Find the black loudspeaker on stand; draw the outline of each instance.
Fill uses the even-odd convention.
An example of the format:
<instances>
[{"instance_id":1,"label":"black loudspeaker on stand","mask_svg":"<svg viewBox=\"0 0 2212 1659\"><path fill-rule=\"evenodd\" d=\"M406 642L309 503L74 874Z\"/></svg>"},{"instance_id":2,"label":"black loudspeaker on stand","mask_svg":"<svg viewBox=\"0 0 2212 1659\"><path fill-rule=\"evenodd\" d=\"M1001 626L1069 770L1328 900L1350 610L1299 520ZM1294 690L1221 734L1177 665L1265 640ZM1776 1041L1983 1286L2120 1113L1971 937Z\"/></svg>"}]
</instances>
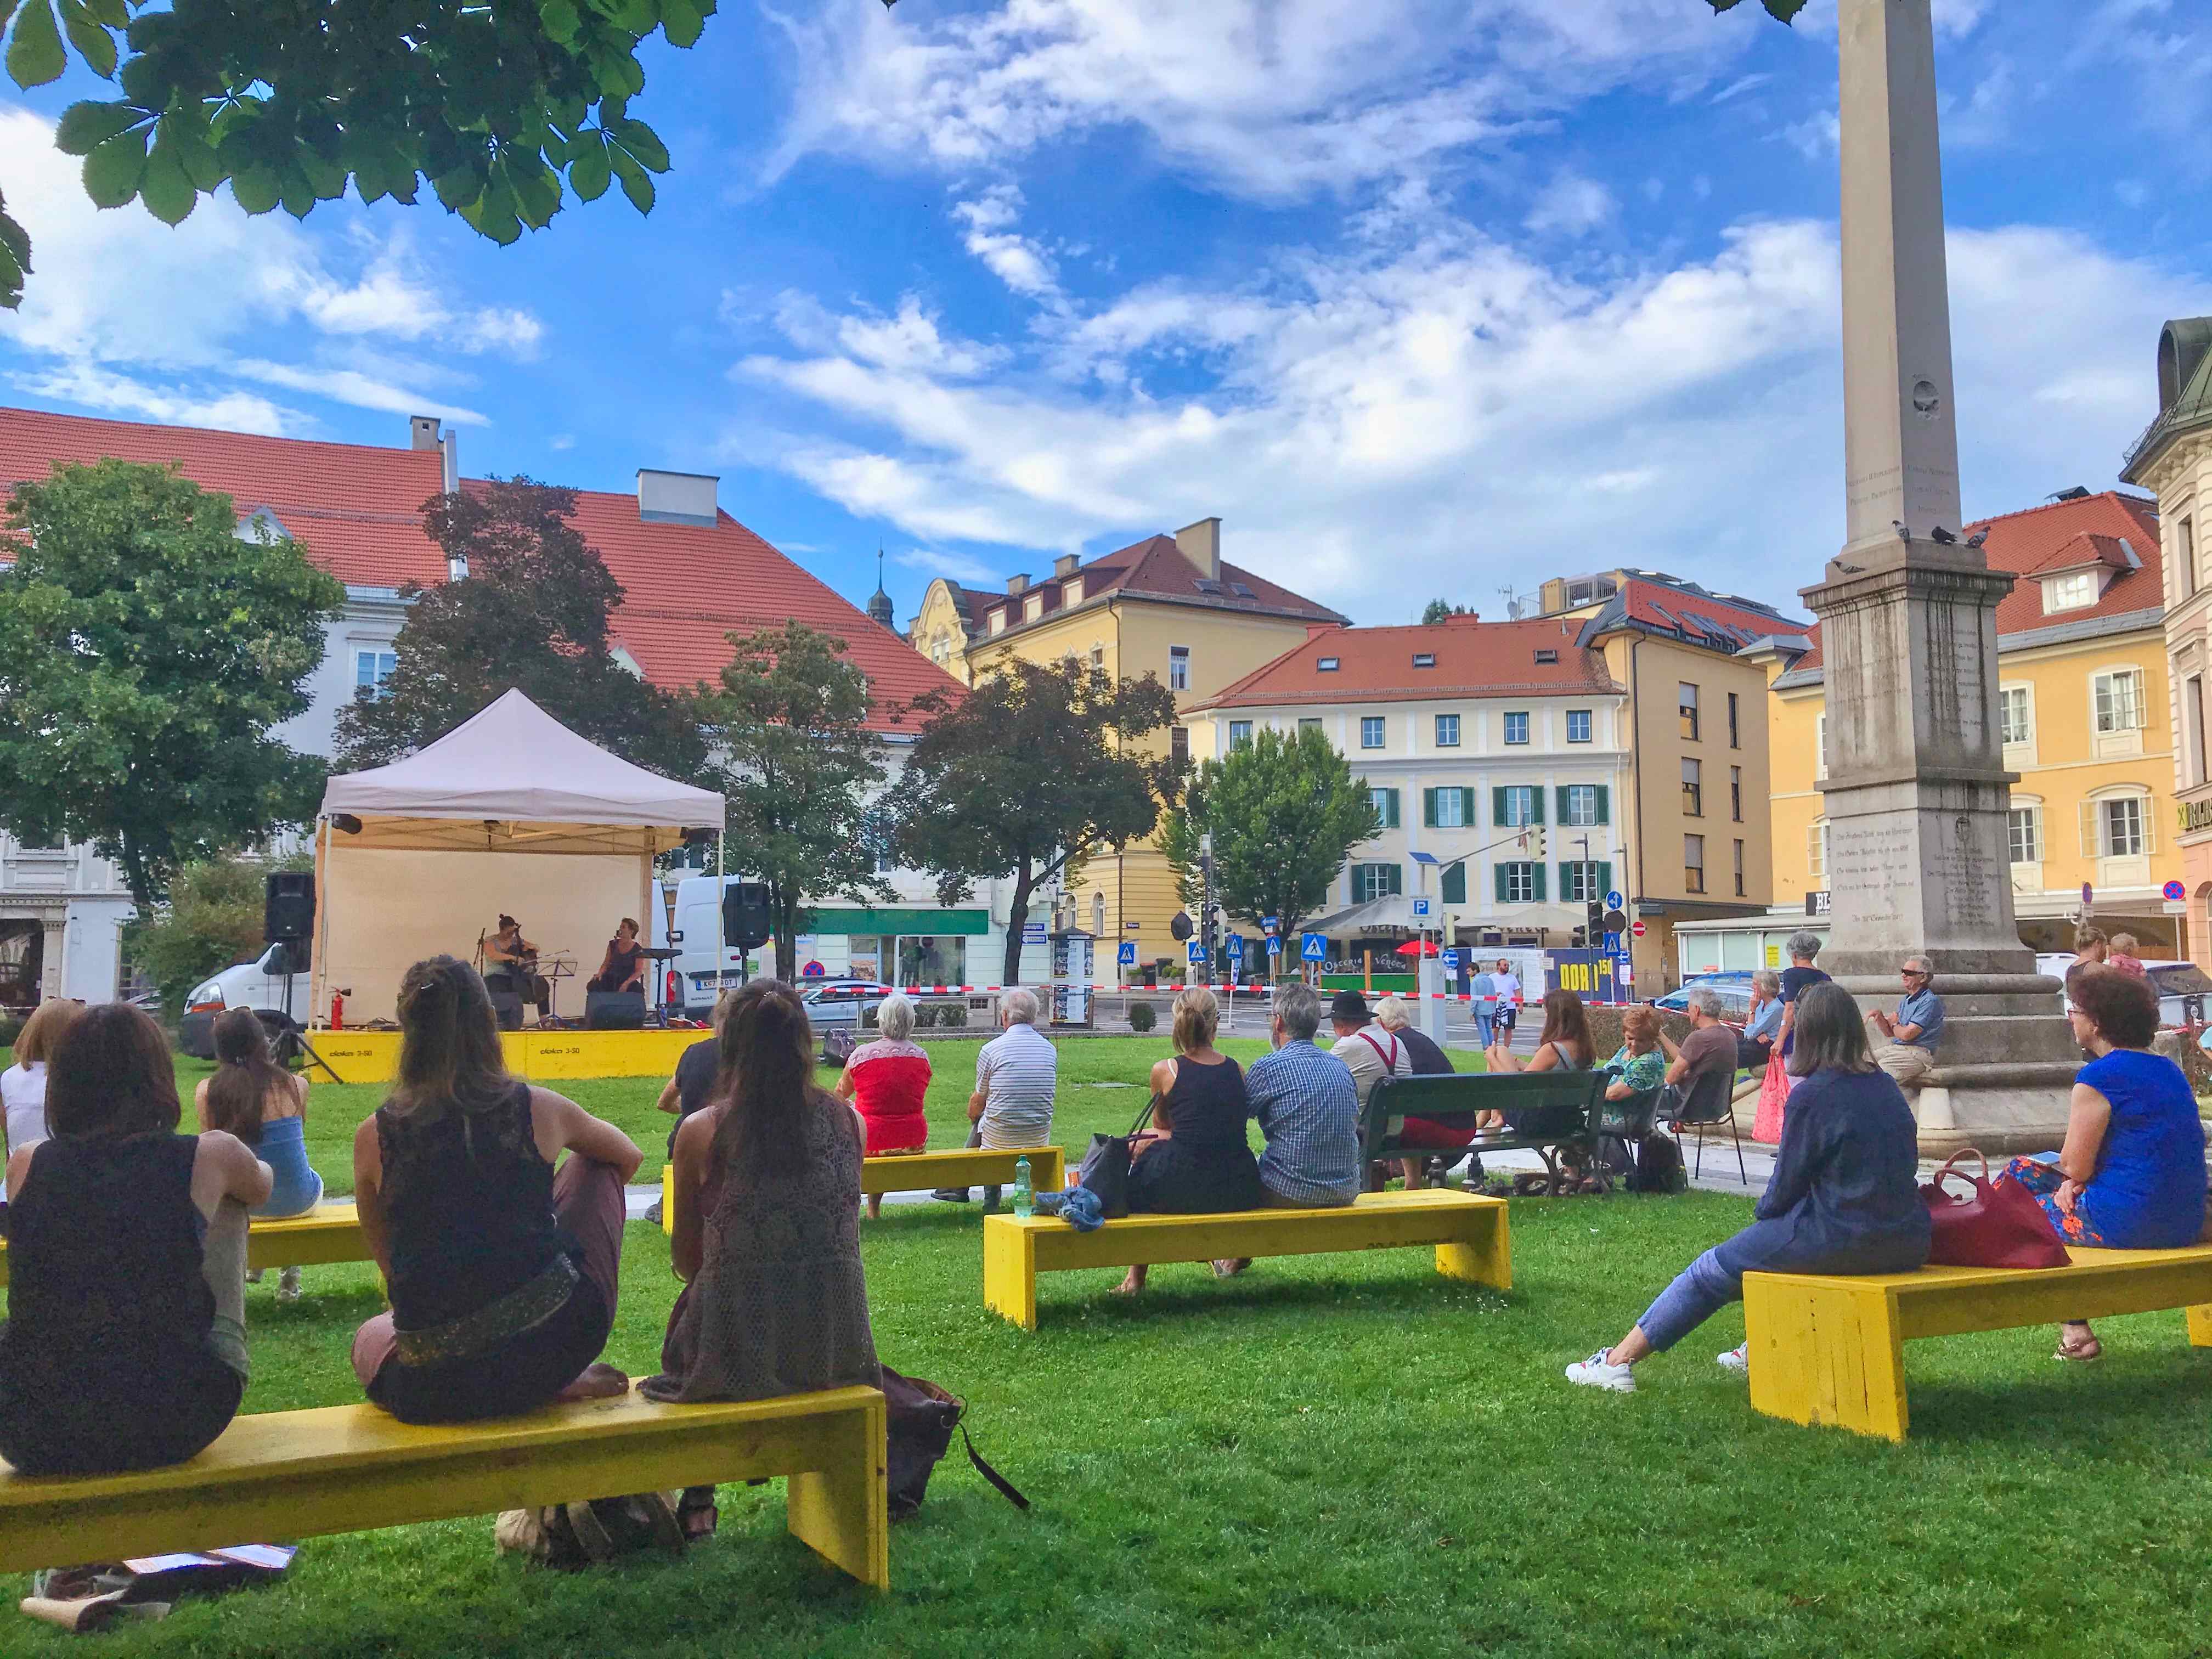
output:
<instances>
[{"instance_id":1,"label":"black loudspeaker on stand","mask_svg":"<svg viewBox=\"0 0 2212 1659\"><path fill-rule=\"evenodd\" d=\"M642 1028L646 1015L646 999L641 990L614 991L588 991L586 994L584 1025L591 1030L637 1030Z\"/></svg>"},{"instance_id":2,"label":"black loudspeaker on stand","mask_svg":"<svg viewBox=\"0 0 2212 1659\"><path fill-rule=\"evenodd\" d=\"M264 940L305 945L312 938L316 900L315 877L312 872L270 872L265 878L264 909Z\"/></svg>"},{"instance_id":3,"label":"black loudspeaker on stand","mask_svg":"<svg viewBox=\"0 0 2212 1659\"><path fill-rule=\"evenodd\" d=\"M766 943L773 935L769 890L766 883L738 880L726 884L722 898L723 931L726 945L741 951L751 951Z\"/></svg>"}]
</instances>

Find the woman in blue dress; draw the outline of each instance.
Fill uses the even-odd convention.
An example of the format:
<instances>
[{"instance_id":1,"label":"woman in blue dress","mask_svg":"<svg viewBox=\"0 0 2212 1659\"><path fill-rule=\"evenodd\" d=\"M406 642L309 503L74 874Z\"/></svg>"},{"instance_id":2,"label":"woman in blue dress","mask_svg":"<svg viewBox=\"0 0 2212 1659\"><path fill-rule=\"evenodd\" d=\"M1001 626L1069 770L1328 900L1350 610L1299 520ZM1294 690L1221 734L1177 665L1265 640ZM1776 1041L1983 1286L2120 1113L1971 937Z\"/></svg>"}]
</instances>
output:
<instances>
[{"instance_id":1,"label":"woman in blue dress","mask_svg":"<svg viewBox=\"0 0 2212 1659\"><path fill-rule=\"evenodd\" d=\"M224 1131L241 1140L273 1173L270 1198L249 1211L252 1217L269 1218L298 1216L313 1210L321 1200L324 1182L308 1163L303 1138L308 1080L276 1064L260 1018L249 1008L229 1009L215 1022L212 1036L218 1066L216 1073L198 1084L195 1092L196 1112L203 1129ZM281 1271L276 1298L284 1303L296 1300L300 1293L300 1268L289 1266ZM249 1273L249 1282L258 1281L259 1271Z\"/></svg>"},{"instance_id":2,"label":"woman in blue dress","mask_svg":"<svg viewBox=\"0 0 2212 1659\"><path fill-rule=\"evenodd\" d=\"M2111 968L2093 967L2068 976L2069 1015L2076 1040L2092 1059L2078 1073L2072 1091L2067 1134L2059 1152L2014 1159L2004 1174L2034 1193L2059 1237L2069 1246L2115 1249L2177 1248L2199 1242L2206 1206L2205 1135L2192 1089L2178 1065L2150 1050L2160 1021L2157 993L2145 980ZM2100 1357L2102 1348L2087 1321L2062 1323L2057 1358L2085 1362Z\"/></svg>"}]
</instances>

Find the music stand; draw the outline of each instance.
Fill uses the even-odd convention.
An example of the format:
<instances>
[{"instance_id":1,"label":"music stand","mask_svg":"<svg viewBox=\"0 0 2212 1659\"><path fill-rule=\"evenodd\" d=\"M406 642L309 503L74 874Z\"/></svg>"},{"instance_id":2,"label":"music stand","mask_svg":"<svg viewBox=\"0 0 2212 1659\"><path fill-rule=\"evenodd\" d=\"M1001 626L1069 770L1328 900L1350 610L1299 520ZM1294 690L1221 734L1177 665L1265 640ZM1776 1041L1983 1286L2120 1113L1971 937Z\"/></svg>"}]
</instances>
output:
<instances>
[{"instance_id":1,"label":"music stand","mask_svg":"<svg viewBox=\"0 0 2212 1659\"><path fill-rule=\"evenodd\" d=\"M655 1022L664 1029L667 1024L665 1000L666 963L679 957L683 952L677 947L645 947L642 951L643 957L654 963L651 1012Z\"/></svg>"}]
</instances>

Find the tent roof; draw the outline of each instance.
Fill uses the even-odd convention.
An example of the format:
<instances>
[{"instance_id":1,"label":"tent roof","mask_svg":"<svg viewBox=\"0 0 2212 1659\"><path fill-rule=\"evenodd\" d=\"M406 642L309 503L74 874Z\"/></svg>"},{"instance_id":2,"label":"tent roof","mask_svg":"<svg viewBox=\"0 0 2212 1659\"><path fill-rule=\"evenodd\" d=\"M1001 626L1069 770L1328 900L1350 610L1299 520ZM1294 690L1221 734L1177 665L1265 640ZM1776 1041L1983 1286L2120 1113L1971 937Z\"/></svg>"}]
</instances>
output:
<instances>
[{"instance_id":1,"label":"tent roof","mask_svg":"<svg viewBox=\"0 0 2212 1659\"><path fill-rule=\"evenodd\" d=\"M320 812L370 817L684 830L724 826L724 801L720 794L672 781L616 757L574 733L517 690L510 690L483 710L408 758L379 768L331 778Z\"/></svg>"}]
</instances>

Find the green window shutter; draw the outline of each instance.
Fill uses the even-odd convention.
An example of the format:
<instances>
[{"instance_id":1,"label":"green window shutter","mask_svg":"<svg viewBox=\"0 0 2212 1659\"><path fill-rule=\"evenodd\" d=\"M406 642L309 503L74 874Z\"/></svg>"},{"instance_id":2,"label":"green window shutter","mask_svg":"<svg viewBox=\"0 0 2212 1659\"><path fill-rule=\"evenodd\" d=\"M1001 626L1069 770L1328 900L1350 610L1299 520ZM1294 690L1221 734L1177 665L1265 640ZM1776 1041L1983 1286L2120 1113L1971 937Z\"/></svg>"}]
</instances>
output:
<instances>
[{"instance_id":1,"label":"green window shutter","mask_svg":"<svg viewBox=\"0 0 2212 1659\"><path fill-rule=\"evenodd\" d=\"M1569 786L1558 786L1555 790L1555 821L1561 825L1570 824L1571 818L1570 789Z\"/></svg>"},{"instance_id":2,"label":"green window shutter","mask_svg":"<svg viewBox=\"0 0 2212 1659\"><path fill-rule=\"evenodd\" d=\"M1443 872L1441 883L1442 901L1448 905L1463 905L1467 903L1467 879L1466 865L1462 862L1447 867Z\"/></svg>"},{"instance_id":3,"label":"green window shutter","mask_svg":"<svg viewBox=\"0 0 2212 1659\"><path fill-rule=\"evenodd\" d=\"M1472 788L1463 788L1459 791L1462 809L1461 818L1463 826L1472 828L1479 824L1477 792Z\"/></svg>"},{"instance_id":4,"label":"green window shutter","mask_svg":"<svg viewBox=\"0 0 2212 1659\"><path fill-rule=\"evenodd\" d=\"M1386 791L1385 802L1385 827L1394 829L1401 827L1401 807L1400 791L1395 787Z\"/></svg>"},{"instance_id":5,"label":"green window shutter","mask_svg":"<svg viewBox=\"0 0 2212 1659\"><path fill-rule=\"evenodd\" d=\"M1609 787L1600 784L1595 790L1595 823L1600 825L1609 825Z\"/></svg>"},{"instance_id":6,"label":"green window shutter","mask_svg":"<svg viewBox=\"0 0 2212 1659\"><path fill-rule=\"evenodd\" d=\"M1571 874L1573 860L1561 860L1559 864L1559 881L1558 890L1562 903L1573 902L1571 897Z\"/></svg>"},{"instance_id":7,"label":"green window shutter","mask_svg":"<svg viewBox=\"0 0 2212 1659\"><path fill-rule=\"evenodd\" d=\"M1534 897L1535 902L1546 902L1546 866L1540 862L1530 866L1534 884Z\"/></svg>"},{"instance_id":8,"label":"green window shutter","mask_svg":"<svg viewBox=\"0 0 2212 1659\"><path fill-rule=\"evenodd\" d=\"M1508 823L1507 792L1504 787L1493 787L1493 826L1505 826Z\"/></svg>"},{"instance_id":9,"label":"green window shutter","mask_svg":"<svg viewBox=\"0 0 2212 1659\"><path fill-rule=\"evenodd\" d=\"M1540 825L1545 823L1545 793L1540 786L1530 787L1531 807L1531 823Z\"/></svg>"},{"instance_id":10,"label":"green window shutter","mask_svg":"<svg viewBox=\"0 0 2212 1659\"><path fill-rule=\"evenodd\" d=\"M1389 896L1401 896L1402 892L1402 866L1395 862L1384 866L1387 872L1387 890Z\"/></svg>"},{"instance_id":11,"label":"green window shutter","mask_svg":"<svg viewBox=\"0 0 2212 1659\"><path fill-rule=\"evenodd\" d=\"M1423 823L1425 827L1437 827L1437 788L1426 788L1422 791L1423 801Z\"/></svg>"},{"instance_id":12,"label":"green window shutter","mask_svg":"<svg viewBox=\"0 0 2212 1659\"><path fill-rule=\"evenodd\" d=\"M1502 862L1493 866L1495 900L1501 904L1508 900L1507 866Z\"/></svg>"},{"instance_id":13,"label":"green window shutter","mask_svg":"<svg viewBox=\"0 0 2212 1659\"><path fill-rule=\"evenodd\" d=\"M1606 893L1613 890L1613 867L1610 860L1600 862L1596 867L1599 889L1597 896L1601 902Z\"/></svg>"}]
</instances>

